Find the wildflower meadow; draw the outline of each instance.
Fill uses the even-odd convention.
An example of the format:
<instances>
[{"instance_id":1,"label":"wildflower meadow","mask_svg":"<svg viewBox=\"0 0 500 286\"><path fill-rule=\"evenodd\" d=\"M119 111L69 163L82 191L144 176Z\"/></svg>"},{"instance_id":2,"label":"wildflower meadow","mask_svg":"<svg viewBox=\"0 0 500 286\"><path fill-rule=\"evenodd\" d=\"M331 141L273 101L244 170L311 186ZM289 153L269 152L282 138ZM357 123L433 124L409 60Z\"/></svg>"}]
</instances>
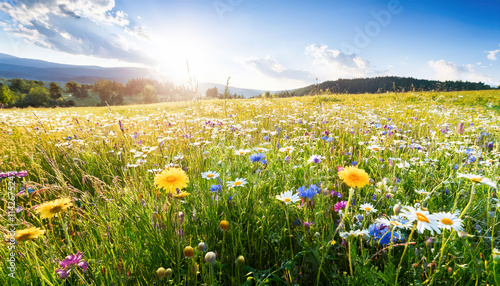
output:
<instances>
[{"instance_id":1,"label":"wildflower meadow","mask_svg":"<svg viewBox=\"0 0 500 286\"><path fill-rule=\"evenodd\" d=\"M423 92L347 95L320 95L297 98L193 101L187 102L87 108L19 109L0 111L0 149L1 229L4 238L0 248L0 285L500 285L500 203L498 199L498 182L500 178L500 91Z\"/></svg>"}]
</instances>

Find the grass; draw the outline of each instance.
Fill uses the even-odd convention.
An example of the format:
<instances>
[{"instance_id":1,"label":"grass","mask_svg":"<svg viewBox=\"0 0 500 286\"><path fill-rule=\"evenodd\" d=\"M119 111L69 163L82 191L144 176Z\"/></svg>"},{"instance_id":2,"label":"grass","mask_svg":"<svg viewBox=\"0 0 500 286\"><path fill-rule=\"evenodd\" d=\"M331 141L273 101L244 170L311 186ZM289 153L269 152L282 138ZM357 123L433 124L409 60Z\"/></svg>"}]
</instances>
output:
<instances>
[{"instance_id":1,"label":"grass","mask_svg":"<svg viewBox=\"0 0 500 286\"><path fill-rule=\"evenodd\" d=\"M40 227L46 232L36 239L3 244L0 248L0 285L9 285L303 285L499 285L500 262L494 260L493 249L500 248L498 195L495 188L458 177L458 173L479 175L496 183L499 179L499 107L500 91L473 92L331 95L297 98L187 102L124 106L75 108L2 110L0 114L0 172L28 170L27 177L12 178L17 210L15 227L17 231L31 227ZM408 224L408 229L395 229L393 242L381 243L380 233L348 234L353 231L390 229L376 224L376 219L395 215L395 205L410 206L424 206L431 213L463 213L462 232L447 230L437 232L412 230L416 222ZM154 186L154 175L167 166L185 169L190 181L185 190L190 196L178 199ZM338 176L339 168L354 165L368 172L370 183L350 193L349 188ZM63 197L71 198L73 205L52 219L42 219L34 211L39 204ZM80 251L88 265L86 272L76 266L64 280L56 272L64 258ZM312 198L286 205L275 196L300 187L315 189L319 190ZM1 227L9 239L9 178L0 181L3 192ZM257 146L265 148L265 162L251 162L249 157ZM159 279L156 272L160 267L171 268L172 274ZM239 178L246 179L247 184L230 188L227 183ZM220 178L206 180L200 173L218 171ZM184 258L183 249L191 245L195 250L193 258ZM203 260L208 251L217 253L213 265ZM348 208L338 211L334 206L342 201L352 201ZM359 207L368 202L377 212L367 213ZM11 252L15 259L15 273L8 269ZM323 156L319 163L307 162L312 155ZM230 223L226 232L218 227L223 219ZM211 192L211 185L221 185L221 192ZM207 245L206 252L197 247L201 241ZM295 147L293 152L282 151L285 146ZM419 194L414 190L426 190L431 194ZM244 262L236 263L239 256L244 256Z\"/></svg>"}]
</instances>

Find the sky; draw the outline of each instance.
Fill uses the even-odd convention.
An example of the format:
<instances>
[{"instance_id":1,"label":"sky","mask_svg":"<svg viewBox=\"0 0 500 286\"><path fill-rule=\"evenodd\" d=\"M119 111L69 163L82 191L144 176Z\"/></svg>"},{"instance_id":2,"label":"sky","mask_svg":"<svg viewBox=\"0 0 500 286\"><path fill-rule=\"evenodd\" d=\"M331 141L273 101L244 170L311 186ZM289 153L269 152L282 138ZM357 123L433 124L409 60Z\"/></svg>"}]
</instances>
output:
<instances>
[{"instance_id":1,"label":"sky","mask_svg":"<svg viewBox=\"0 0 500 286\"><path fill-rule=\"evenodd\" d=\"M264 0L66 0L11 0L0 2L0 53L61 63L83 65L148 67L155 70L166 80L179 84L187 84L190 75L200 82L225 83L230 76L230 86L267 90L280 90L291 89L329 80L390 75L440 80L480 81L495 86L500 85L500 0L469 1L391 0L330 0L326 1Z\"/></svg>"}]
</instances>

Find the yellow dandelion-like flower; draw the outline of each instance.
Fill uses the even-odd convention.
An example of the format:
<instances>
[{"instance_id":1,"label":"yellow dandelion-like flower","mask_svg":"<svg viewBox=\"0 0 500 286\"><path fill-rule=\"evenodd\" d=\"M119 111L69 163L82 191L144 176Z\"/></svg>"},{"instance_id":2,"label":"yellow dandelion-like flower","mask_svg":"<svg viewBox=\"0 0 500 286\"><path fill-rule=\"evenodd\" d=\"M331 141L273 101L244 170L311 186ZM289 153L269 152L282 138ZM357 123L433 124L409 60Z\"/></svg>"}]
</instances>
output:
<instances>
[{"instance_id":1,"label":"yellow dandelion-like flower","mask_svg":"<svg viewBox=\"0 0 500 286\"><path fill-rule=\"evenodd\" d=\"M45 232L45 230L41 230L41 229L37 227L32 227L34 228L30 228L17 231L15 236L15 240L18 241L22 241L35 239L44 234Z\"/></svg>"},{"instance_id":2,"label":"yellow dandelion-like flower","mask_svg":"<svg viewBox=\"0 0 500 286\"><path fill-rule=\"evenodd\" d=\"M344 169L338 173L339 177L343 180L344 183L350 187L356 187L361 188L367 184L368 184L369 180L369 175L362 169L356 168L358 167L349 166Z\"/></svg>"},{"instance_id":3,"label":"yellow dandelion-like flower","mask_svg":"<svg viewBox=\"0 0 500 286\"><path fill-rule=\"evenodd\" d=\"M40 204L35 210L35 212L40 214L41 219L47 218L51 218L55 216L59 213L73 205L70 198L60 198L62 199L58 199Z\"/></svg>"},{"instance_id":4,"label":"yellow dandelion-like flower","mask_svg":"<svg viewBox=\"0 0 500 286\"><path fill-rule=\"evenodd\" d=\"M186 187L189 182L189 179L186 173L182 169L178 168L167 168L155 176L154 180L155 184L158 188L162 188L169 192L173 193L177 189L181 190Z\"/></svg>"}]
</instances>

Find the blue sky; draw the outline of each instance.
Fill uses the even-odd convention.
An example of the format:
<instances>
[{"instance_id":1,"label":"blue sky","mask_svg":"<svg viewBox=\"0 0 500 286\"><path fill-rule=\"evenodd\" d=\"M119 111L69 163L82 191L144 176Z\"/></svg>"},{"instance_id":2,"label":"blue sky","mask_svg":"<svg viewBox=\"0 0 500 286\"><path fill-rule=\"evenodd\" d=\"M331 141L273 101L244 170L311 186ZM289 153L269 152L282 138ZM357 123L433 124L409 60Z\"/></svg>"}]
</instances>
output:
<instances>
[{"instance_id":1,"label":"blue sky","mask_svg":"<svg viewBox=\"0 0 500 286\"><path fill-rule=\"evenodd\" d=\"M61 63L110 66L147 66L155 69L167 79L179 84L186 83L188 78L186 62L189 62L191 73L200 82L224 83L230 75L232 86L272 90L290 89L314 83L317 76L322 81L343 78L380 76L386 75L409 76L428 79L481 81L494 85L500 85L500 1L354 0L319 1L243 0L219 0L123 1L101 0L97 1L75 0L18 0L0 2L0 52L22 57L41 59Z\"/></svg>"}]
</instances>

